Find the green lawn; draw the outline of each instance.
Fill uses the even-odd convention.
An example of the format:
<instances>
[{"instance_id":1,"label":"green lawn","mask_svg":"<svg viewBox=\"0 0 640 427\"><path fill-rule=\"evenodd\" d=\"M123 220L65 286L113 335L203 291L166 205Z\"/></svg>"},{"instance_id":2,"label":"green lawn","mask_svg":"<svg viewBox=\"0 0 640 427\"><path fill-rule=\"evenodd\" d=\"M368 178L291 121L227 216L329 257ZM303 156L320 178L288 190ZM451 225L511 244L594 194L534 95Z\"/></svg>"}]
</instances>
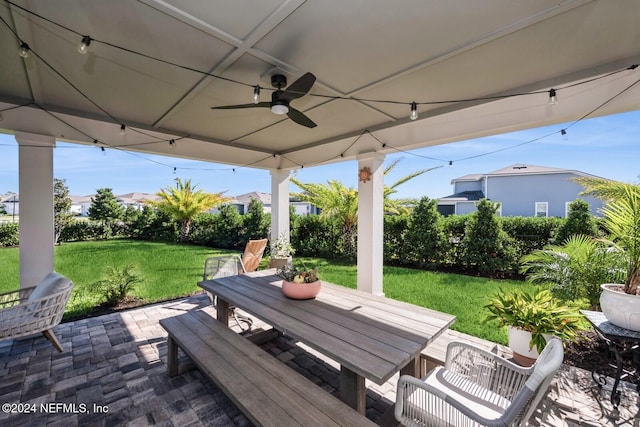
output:
<instances>
[{"instance_id":1,"label":"green lawn","mask_svg":"<svg viewBox=\"0 0 640 427\"><path fill-rule=\"evenodd\" d=\"M145 283L137 285L134 295L149 301L158 301L189 294L200 289L197 284L201 277L204 260L209 256L230 252L197 246L125 240L108 240L110 241L67 243L55 248L55 270L73 280L75 288L67 308L67 315L77 315L99 303L98 297L88 292L87 286L101 278L104 267L108 265L123 266L129 263L135 263ZM482 320L486 313L482 307L488 296L499 289L530 288L530 284L518 281L504 280L491 280L483 278L394 267L384 267L384 293L388 297L456 315L457 320L452 329L506 345L506 331L498 328L495 323L483 324ZM356 289L356 267L352 264L346 264L315 258L295 258L294 262L298 265L303 263L308 267L319 267L321 279ZM19 281L18 248L1 248L0 253L0 292L17 289Z\"/></svg>"}]
</instances>

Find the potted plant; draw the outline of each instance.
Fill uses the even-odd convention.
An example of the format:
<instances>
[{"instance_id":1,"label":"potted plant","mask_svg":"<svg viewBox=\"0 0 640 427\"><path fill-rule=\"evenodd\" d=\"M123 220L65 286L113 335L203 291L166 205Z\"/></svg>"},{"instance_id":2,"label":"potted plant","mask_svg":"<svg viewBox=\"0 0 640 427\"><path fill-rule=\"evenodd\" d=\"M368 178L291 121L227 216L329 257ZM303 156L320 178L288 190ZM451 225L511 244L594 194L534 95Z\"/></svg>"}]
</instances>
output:
<instances>
[{"instance_id":1,"label":"potted plant","mask_svg":"<svg viewBox=\"0 0 640 427\"><path fill-rule=\"evenodd\" d=\"M562 305L559 301L554 298L549 290L541 290L534 293L517 289L511 292L506 292L502 290L490 298L485 307L490 313L486 318L485 322L497 319L500 327L509 326L509 346L514 354L514 360L521 365L530 366L544 348L548 339L553 335L563 340L575 340L578 331L584 328L583 317L576 308Z\"/></svg>"},{"instance_id":2,"label":"potted plant","mask_svg":"<svg viewBox=\"0 0 640 427\"><path fill-rule=\"evenodd\" d=\"M602 311L609 321L617 326L635 331L640 331L640 296L638 296L638 288L640 284L640 185L607 180L600 178L582 178L577 181L585 187L585 193L603 199L609 203L603 208L604 220L604 226L609 235L607 241L611 251L615 251L623 260L624 270L624 284L603 284L600 299L600 304Z\"/></svg>"},{"instance_id":3,"label":"potted plant","mask_svg":"<svg viewBox=\"0 0 640 427\"><path fill-rule=\"evenodd\" d=\"M294 299L311 299L316 297L320 290L321 286L321 282L316 268L312 269L299 269L291 267L286 267L283 269L278 271L278 274L283 278L282 287L282 291L285 296Z\"/></svg>"},{"instance_id":4,"label":"potted plant","mask_svg":"<svg viewBox=\"0 0 640 427\"><path fill-rule=\"evenodd\" d=\"M271 243L270 249L269 268L283 269L292 266L292 256L295 252L295 250L290 243L289 238L283 233L281 233L276 240Z\"/></svg>"}]
</instances>

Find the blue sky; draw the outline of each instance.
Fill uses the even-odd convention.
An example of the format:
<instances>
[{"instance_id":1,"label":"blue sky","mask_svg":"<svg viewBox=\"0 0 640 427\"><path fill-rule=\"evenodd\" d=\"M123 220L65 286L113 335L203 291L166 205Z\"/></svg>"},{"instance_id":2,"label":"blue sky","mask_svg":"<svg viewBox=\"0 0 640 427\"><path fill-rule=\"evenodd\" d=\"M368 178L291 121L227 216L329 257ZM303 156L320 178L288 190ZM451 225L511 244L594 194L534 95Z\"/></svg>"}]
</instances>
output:
<instances>
[{"instance_id":1,"label":"blue sky","mask_svg":"<svg viewBox=\"0 0 640 427\"><path fill-rule=\"evenodd\" d=\"M388 184L416 170L442 166L398 187L397 197L442 197L452 193L451 179L471 173L487 173L515 163L521 163L577 170L606 178L636 183L640 181L640 111L626 113L581 121L570 127L565 137L559 133L566 125L557 125L465 141L388 155L385 164L401 157L399 164L385 180ZM231 166L135 153L128 153L110 149L103 152L97 148L59 142L54 152L54 177L65 180L72 196L93 194L97 188L109 187L116 194L135 192L154 193L172 184L175 178L189 179L200 188L209 192L221 192L233 196L253 191L270 192L270 176L268 171L240 168L233 172ZM357 162L351 161L330 165L306 168L298 171L297 178L304 182L325 182L329 179L336 179L348 186L357 187ZM10 191L18 192L18 148L13 135L0 134L0 194ZM443 161L429 160L419 156L433 157ZM532 141L548 134L552 135L536 141Z\"/></svg>"}]
</instances>

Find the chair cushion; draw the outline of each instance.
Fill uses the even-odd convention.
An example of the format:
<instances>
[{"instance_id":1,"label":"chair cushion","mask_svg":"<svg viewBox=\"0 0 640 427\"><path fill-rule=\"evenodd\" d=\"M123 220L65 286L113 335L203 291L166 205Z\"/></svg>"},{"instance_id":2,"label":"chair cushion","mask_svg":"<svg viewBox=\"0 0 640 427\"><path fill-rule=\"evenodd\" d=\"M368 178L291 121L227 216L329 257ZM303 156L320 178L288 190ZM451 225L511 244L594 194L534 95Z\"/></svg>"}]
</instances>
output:
<instances>
[{"instance_id":1,"label":"chair cushion","mask_svg":"<svg viewBox=\"0 0 640 427\"><path fill-rule=\"evenodd\" d=\"M428 384L460 402L468 408L479 414L485 418L494 420L500 418L503 414L505 409L510 405L510 401L495 393L441 367L437 367L432 370L424 380ZM422 400L427 398L427 394L423 389L418 389L408 400L417 404ZM447 418L439 416L441 414L430 414L437 418Z\"/></svg>"},{"instance_id":2,"label":"chair cushion","mask_svg":"<svg viewBox=\"0 0 640 427\"><path fill-rule=\"evenodd\" d=\"M37 285L29 297L27 301L31 302L38 299L46 297L55 293L65 288L69 282L69 279L55 272L51 272L44 277Z\"/></svg>"}]
</instances>

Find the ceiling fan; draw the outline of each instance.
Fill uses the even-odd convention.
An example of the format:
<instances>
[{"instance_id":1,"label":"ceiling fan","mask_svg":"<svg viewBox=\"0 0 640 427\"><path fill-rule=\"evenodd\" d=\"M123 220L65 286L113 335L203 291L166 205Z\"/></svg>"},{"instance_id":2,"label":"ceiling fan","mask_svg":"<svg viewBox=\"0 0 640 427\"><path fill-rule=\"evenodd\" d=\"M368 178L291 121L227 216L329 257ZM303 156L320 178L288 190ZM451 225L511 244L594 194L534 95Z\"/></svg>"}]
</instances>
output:
<instances>
[{"instance_id":1,"label":"ceiling fan","mask_svg":"<svg viewBox=\"0 0 640 427\"><path fill-rule=\"evenodd\" d=\"M292 120L296 123L309 128L313 128L317 126L313 121L300 111L290 106L290 102L307 94L317 79L312 73L308 72L302 76L287 87L287 81L286 76L279 74L271 75L271 85L277 89L272 94L272 102L262 102L247 104L211 107L213 109L226 109L259 108L269 108L274 113L280 115L286 114ZM288 89L283 90L284 86Z\"/></svg>"}]
</instances>

